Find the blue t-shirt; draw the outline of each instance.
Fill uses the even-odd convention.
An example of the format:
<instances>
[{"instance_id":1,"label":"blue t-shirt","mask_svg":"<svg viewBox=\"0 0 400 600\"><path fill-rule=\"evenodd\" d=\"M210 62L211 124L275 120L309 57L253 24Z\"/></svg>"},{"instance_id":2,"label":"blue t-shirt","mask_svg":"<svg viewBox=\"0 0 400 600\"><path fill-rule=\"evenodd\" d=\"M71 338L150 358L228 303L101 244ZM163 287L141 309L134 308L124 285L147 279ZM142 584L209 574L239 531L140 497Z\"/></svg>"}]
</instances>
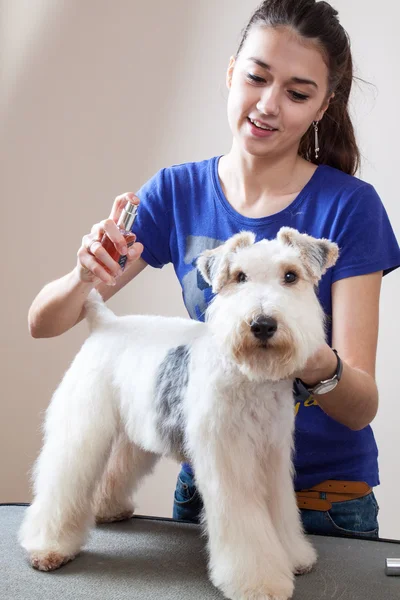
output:
<instances>
[{"instance_id":1,"label":"blue t-shirt","mask_svg":"<svg viewBox=\"0 0 400 600\"><path fill-rule=\"evenodd\" d=\"M216 247L241 230L252 230L256 235L256 240L275 238L281 226L288 226L318 238L326 238L338 243L340 250L338 262L322 277L317 294L327 317L332 315L331 286L335 281L352 276L362 275L382 270L386 274L400 265L400 250L383 204L373 187L357 178L327 166L319 166L310 180L290 205L278 213L263 218L249 218L241 215L228 203L221 186L218 174L218 156L204 161L177 165L161 170L136 193L141 201L137 218L132 229L144 246L142 257L151 266L159 268L171 261L181 285L185 305L191 318L204 321L205 311L212 297L211 289L194 267L196 259L203 250ZM368 426L360 431L353 431L332 419L318 406L317 402L299 389L294 398L296 414L295 443L295 489L308 488L328 479L365 481L371 486L379 485L378 452L372 429ZM331 330L328 317L327 343L331 344Z\"/></svg>"}]
</instances>

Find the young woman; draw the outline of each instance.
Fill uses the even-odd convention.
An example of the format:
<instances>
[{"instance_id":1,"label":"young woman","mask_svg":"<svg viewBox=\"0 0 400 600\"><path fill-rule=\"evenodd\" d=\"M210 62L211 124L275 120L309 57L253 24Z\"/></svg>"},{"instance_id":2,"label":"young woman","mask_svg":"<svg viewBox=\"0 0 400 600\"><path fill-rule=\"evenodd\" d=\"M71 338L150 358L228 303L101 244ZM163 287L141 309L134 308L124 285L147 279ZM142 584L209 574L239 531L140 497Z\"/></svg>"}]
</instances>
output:
<instances>
[{"instance_id":1,"label":"young woman","mask_svg":"<svg viewBox=\"0 0 400 600\"><path fill-rule=\"evenodd\" d=\"M184 301L191 318L202 319L213 294L197 274L194 260L203 249L217 246L239 230L253 230L259 239L275 237L281 226L290 226L314 236L329 238L340 246L340 259L322 280L317 294L329 319L327 342L297 376L294 392L296 419L295 486L306 532L378 536L377 505L373 489L379 482L376 445L370 423L377 412L378 400L375 372L380 288L382 276L400 265L400 251L384 208L374 188L354 176L360 159L347 107L353 76L349 38L337 19L337 13L328 3L311 0L266 0L252 15L235 56L231 58L227 71L228 119L233 135L232 147L226 155L160 170L136 195L128 193L116 198L109 218L95 225L83 239L74 271L44 287L32 304L29 317L32 336L47 337L61 334L81 320L83 303L95 285L107 300L149 265L157 268L172 261L183 290ZM127 266L123 272L99 243L104 231L123 255L128 251L115 223L128 198L141 205L133 229L139 241L129 250ZM184 464L179 475L174 504L174 517L197 521L201 505L190 465Z\"/></svg>"}]
</instances>

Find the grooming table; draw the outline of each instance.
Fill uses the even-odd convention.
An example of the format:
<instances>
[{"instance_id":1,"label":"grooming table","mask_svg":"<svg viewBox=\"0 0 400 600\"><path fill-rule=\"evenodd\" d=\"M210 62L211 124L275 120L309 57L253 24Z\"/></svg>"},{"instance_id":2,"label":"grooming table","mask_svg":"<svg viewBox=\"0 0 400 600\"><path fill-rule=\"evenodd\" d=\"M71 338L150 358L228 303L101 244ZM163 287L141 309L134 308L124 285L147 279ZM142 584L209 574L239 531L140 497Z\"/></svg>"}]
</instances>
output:
<instances>
[{"instance_id":1,"label":"grooming table","mask_svg":"<svg viewBox=\"0 0 400 600\"><path fill-rule=\"evenodd\" d=\"M198 525L157 518L135 517L127 521L96 527L82 553L72 562L52 573L38 572L30 567L17 541L17 533L27 505L4 505L0 506L0 600L178 600L222 600L222 594L215 589L207 579L205 541ZM400 540L373 540L319 536L309 536L320 555L317 565L310 574L296 577L296 586L293 600L400 600L400 577L388 577L385 573L385 558L400 558Z\"/></svg>"}]
</instances>

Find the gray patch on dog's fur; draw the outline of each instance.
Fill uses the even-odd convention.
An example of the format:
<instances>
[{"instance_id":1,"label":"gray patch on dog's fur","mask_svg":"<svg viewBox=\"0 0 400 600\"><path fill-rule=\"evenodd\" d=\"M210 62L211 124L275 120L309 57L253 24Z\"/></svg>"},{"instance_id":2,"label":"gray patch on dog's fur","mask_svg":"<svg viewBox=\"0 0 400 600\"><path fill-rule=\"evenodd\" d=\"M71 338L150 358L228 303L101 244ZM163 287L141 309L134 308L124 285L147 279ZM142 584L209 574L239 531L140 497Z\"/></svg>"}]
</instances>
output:
<instances>
[{"instance_id":1,"label":"gray patch on dog's fur","mask_svg":"<svg viewBox=\"0 0 400 600\"><path fill-rule=\"evenodd\" d=\"M184 427L183 402L184 396L188 385L189 375L190 347L182 345L175 348L170 349L159 367L156 379L155 394L155 404L158 415L158 420L157 427L163 441L171 452L184 456Z\"/></svg>"},{"instance_id":2,"label":"gray patch on dog's fur","mask_svg":"<svg viewBox=\"0 0 400 600\"><path fill-rule=\"evenodd\" d=\"M326 245L320 244L318 246L318 255L317 260L318 260L321 267L323 269L327 261L329 253L329 249Z\"/></svg>"},{"instance_id":3,"label":"gray patch on dog's fur","mask_svg":"<svg viewBox=\"0 0 400 600\"><path fill-rule=\"evenodd\" d=\"M319 277L322 271L324 272L329 253L329 250L327 246L320 244L312 244L305 248L304 256L306 263L307 268L307 262L311 271L314 275Z\"/></svg>"}]
</instances>

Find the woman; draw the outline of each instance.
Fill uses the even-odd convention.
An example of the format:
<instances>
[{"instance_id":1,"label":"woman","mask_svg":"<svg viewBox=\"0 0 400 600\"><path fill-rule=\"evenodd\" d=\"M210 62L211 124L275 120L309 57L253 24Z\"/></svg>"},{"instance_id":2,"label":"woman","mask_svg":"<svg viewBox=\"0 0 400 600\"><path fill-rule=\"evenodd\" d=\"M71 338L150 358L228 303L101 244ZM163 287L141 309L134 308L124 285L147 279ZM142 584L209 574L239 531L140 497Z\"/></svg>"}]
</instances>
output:
<instances>
[{"instance_id":1,"label":"woman","mask_svg":"<svg viewBox=\"0 0 400 600\"><path fill-rule=\"evenodd\" d=\"M327 342L297 376L295 388L296 425L295 484L305 528L307 532L378 536L377 505L372 488L379 484L376 443L370 425L378 409L378 393L375 381L375 365L378 328L379 299L382 276L400 265L400 252L384 208L373 187L354 177L360 158L347 108L352 82L352 60L348 38L330 4L310 0L267 0L252 14L235 56L230 61L227 73L229 123L233 136L232 148L226 155L195 163L177 165L158 172L136 195L129 193L116 198L109 219L94 225L78 252L78 263L72 272L46 286L33 302L28 319L34 337L47 337L63 333L82 319L83 302L95 285L106 300L133 279L149 264L156 268L172 261L182 287L185 304L191 317L201 320L213 294L197 274L194 260L203 249L216 246L242 229L255 231L257 239L274 237L282 225L290 226L314 236L329 238L340 246L340 260L322 279L317 295L329 319ZM99 242L104 231L122 255L127 253L125 242L115 223L128 198L141 205L133 229L139 241L130 249L124 273ZM182 465L175 494L174 517L197 521L201 507L190 465ZM123 470L123 448L118 456L113 456L114 465Z\"/></svg>"}]
</instances>

